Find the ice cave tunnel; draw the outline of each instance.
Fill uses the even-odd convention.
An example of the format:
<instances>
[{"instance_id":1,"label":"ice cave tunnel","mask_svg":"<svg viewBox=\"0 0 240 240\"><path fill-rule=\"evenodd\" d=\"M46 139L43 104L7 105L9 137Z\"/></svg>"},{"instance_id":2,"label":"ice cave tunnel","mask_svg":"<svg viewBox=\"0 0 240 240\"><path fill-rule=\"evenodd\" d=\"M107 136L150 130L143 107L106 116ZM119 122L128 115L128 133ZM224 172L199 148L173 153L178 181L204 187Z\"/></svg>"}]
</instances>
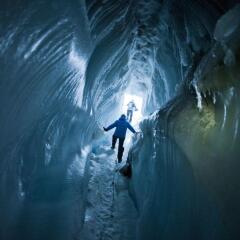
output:
<instances>
[{"instance_id":1,"label":"ice cave tunnel","mask_svg":"<svg viewBox=\"0 0 240 240\"><path fill-rule=\"evenodd\" d=\"M0 240L7 240L240 240L240 62L240 5L239 0L1 0L0 7L0 210ZM112 123L125 111L127 102L134 98L139 109L133 116L133 123L139 134L127 133L123 161L131 164L132 176L128 179L115 170L116 152L110 149L112 132L104 132L103 127Z\"/></svg>"}]
</instances>

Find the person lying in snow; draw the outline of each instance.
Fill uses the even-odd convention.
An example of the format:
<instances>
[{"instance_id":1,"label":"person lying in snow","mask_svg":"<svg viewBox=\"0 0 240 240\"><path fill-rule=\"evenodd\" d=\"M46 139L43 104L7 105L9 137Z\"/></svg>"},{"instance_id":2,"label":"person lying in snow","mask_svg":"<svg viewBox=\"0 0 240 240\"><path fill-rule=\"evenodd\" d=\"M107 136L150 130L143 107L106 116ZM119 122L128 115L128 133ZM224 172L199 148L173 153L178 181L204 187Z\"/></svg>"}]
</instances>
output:
<instances>
[{"instance_id":1,"label":"person lying in snow","mask_svg":"<svg viewBox=\"0 0 240 240\"><path fill-rule=\"evenodd\" d=\"M104 127L103 126L104 131L108 131L114 128L116 128L112 138L112 147L110 148L114 149L117 141L117 139L119 139L118 152L118 162L121 163L124 150L124 148L123 146L126 135L127 129L129 129L132 133L136 133L135 129L133 128L127 120L125 115L123 113L120 118L112 124L106 128Z\"/></svg>"}]
</instances>

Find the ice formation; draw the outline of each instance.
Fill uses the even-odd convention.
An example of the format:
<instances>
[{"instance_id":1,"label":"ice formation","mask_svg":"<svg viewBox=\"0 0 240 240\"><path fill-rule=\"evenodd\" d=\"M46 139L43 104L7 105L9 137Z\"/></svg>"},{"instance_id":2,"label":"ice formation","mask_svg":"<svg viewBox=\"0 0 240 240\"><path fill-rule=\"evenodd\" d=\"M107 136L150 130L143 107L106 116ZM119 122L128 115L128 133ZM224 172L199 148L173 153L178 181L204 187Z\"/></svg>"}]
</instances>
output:
<instances>
[{"instance_id":1,"label":"ice formation","mask_svg":"<svg viewBox=\"0 0 240 240\"><path fill-rule=\"evenodd\" d=\"M0 240L35 240L39 239L54 240L109 240L170 240L174 239L185 240L238 240L240 236L240 179L239 175L240 163L239 106L240 84L240 6L237 0L205 0L201 1L191 0L87 0L9 1L0 4L0 100L1 104L0 115ZM109 149L110 135L104 135L102 128L117 118L122 112L125 95L140 97L142 110L140 116L144 116L139 126L142 133L127 139L124 160L131 161L133 174L129 181L114 171L115 157Z\"/></svg>"}]
</instances>

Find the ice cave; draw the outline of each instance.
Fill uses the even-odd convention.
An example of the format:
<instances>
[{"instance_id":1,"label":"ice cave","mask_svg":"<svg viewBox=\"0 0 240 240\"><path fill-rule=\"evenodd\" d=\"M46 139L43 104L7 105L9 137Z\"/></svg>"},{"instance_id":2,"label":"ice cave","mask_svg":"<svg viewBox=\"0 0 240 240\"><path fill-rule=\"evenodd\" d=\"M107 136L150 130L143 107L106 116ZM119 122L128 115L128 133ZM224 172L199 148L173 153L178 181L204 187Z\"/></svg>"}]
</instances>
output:
<instances>
[{"instance_id":1,"label":"ice cave","mask_svg":"<svg viewBox=\"0 0 240 240\"><path fill-rule=\"evenodd\" d=\"M235 0L0 0L0 119L0 240L240 240L240 42L240 0ZM102 130L128 111L128 103L131 99L136 103L132 123L137 133L127 132L122 160L122 164L131 168L131 176L124 176L117 168L117 149L111 150L112 130L106 132Z\"/></svg>"}]
</instances>

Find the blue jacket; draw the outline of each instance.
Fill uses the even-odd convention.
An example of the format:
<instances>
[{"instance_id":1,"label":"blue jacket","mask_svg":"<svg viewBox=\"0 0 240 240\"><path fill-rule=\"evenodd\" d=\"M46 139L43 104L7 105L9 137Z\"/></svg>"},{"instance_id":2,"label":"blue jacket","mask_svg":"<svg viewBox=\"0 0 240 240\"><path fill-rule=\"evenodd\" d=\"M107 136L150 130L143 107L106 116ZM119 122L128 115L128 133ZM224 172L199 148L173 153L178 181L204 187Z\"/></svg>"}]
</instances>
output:
<instances>
[{"instance_id":1,"label":"blue jacket","mask_svg":"<svg viewBox=\"0 0 240 240\"><path fill-rule=\"evenodd\" d=\"M126 119L127 118L121 117L120 116L119 120L116 121L112 124L106 128L106 132L107 131L113 128L116 128L114 134L114 136L122 138L125 138L127 129L129 129L131 132L136 133L136 131L134 129Z\"/></svg>"}]
</instances>

